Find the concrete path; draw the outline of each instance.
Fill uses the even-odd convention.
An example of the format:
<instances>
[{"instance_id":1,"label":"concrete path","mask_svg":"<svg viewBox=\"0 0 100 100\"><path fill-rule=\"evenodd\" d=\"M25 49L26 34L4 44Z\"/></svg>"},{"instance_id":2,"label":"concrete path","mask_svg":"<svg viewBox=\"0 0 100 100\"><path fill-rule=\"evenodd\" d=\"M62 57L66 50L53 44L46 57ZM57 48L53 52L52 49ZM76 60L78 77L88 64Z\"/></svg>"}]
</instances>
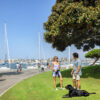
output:
<instances>
[{"instance_id":1,"label":"concrete path","mask_svg":"<svg viewBox=\"0 0 100 100\"><path fill-rule=\"evenodd\" d=\"M21 81L25 79L38 74L42 72L37 71L39 70L30 69L28 70L23 70L23 71L18 73L15 71L14 71L0 72L0 96L2 96L7 90L8 92L8 89L12 88L12 87ZM47 71L47 70L46 69L46 71Z\"/></svg>"}]
</instances>

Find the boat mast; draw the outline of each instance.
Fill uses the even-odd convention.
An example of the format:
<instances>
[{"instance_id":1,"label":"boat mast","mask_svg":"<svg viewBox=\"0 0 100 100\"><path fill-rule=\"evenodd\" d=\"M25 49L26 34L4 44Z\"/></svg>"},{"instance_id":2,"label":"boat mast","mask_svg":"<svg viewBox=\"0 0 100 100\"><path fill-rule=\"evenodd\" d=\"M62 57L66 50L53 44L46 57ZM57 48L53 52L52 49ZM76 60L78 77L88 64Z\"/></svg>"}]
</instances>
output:
<instances>
[{"instance_id":1,"label":"boat mast","mask_svg":"<svg viewBox=\"0 0 100 100\"><path fill-rule=\"evenodd\" d=\"M69 46L69 65L71 62L71 46ZM71 32L69 34L71 35L73 31L72 29Z\"/></svg>"},{"instance_id":2,"label":"boat mast","mask_svg":"<svg viewBox=\"0 0 100 100\"><path fill-rule=\"evenodd\" d=\"M7 54L9 66L9 68L11 68L10 63L10 59L9 50L8 41L7 34L6 23L4 25L5 30L4 28L5 41L5 46L7 50Z\"/></svg>"},{"instance_id":3,"label":"boat mast","mask_svg":"<svg viewBox=\"0 0 100 100\"><path fill-rule=\"evenodd\" d=\"M39 49L38 54L39 52L38 59L40 62L40 31L38 35L39 44L37 45L39 45Z\"/></svg>"},{"instance_id":4,"label":"boat mast","mask_svg":"<svg viewBox=\"0 0 100 100\"><path fill-rule=\"evenodd\" d=\"M69 65L71 61L70 60L71 56L70 58L70 45L68 49L69 49Z\"/></svg>"}]
</instances>

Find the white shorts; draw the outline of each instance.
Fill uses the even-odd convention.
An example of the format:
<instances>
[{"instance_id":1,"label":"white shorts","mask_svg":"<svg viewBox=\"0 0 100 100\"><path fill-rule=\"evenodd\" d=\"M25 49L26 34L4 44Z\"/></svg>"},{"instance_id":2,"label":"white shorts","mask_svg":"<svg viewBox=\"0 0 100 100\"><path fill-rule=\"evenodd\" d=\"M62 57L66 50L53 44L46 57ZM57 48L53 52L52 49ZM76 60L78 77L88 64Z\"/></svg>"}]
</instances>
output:
<instances>
[{"instance_id":1,"label":"white shorts","mask_svg":"<svg viewBox=\"0 0 100 100\"><path fill-rule=\"evenodd\" d=\"M76 77L74 73L73 75L73 79L80 80L80 76L78 74Z\"/></svg>"}]
</instances>

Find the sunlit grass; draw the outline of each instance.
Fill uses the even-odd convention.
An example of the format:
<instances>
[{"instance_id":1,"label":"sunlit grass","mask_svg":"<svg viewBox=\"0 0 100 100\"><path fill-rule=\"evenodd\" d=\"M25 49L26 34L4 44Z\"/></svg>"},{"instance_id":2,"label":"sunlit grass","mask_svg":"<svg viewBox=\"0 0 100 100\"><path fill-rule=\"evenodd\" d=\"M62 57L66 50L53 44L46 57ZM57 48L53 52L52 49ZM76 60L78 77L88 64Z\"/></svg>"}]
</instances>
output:
<instances>
[{"instance_id":1,"label":"sunlit grass","mask_svg":"<svg viewBox=\"0 0 100 100\"><path fill-rule=\"evenodd\" d=\"M0 99L1 100L65 100L61 97L65 94L68 93L68 90L60 90L59 83L59 79L57 79L57 85L59 90L57 91L55 91L52 77L52 72L45 72L45 73L38 75L32 77L21 82L15 86L3 95ZM70 98L66 100L99 100L100 98L100 66L95 66L93 67L87 67L83 68L83 75L81 79L81 89L87 90L89 92L96 92L96 94L93 94L88 97L75 97L70 99ZM62 70L63 80L63 85L65 86L69 84L72 84L72 79L70 75L70 73L71 69L67 70Z\"/></svg>"}]
</instances>

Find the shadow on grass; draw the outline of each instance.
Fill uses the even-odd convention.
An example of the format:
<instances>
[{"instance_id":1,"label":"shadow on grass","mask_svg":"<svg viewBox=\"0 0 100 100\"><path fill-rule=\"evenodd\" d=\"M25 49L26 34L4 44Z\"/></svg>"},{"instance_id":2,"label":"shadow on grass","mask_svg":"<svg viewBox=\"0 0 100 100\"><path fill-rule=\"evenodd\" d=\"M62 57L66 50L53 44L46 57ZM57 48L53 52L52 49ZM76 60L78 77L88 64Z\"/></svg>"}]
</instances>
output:
<instances>
[{"instance_id":1,"label":"shadow on grass","mask_svg":"<svg viewBox=\"0 0 100 100\"><path fill-rule=\"evenodd\" d=\"M96 66L91 66L83 67L82 70L82 74L81 78L85 78L92 77L98 79L100 79L100 65L94 65ZM66 70L68 69L61 71L63 77L70 78L72 77L70 73L71 73L72 69L70 69Z\"/></svg>"},{"instance_id":2,"label":"shadow on grass","mask_svg":"<svg viewBox=\"0 0 100 100\"><path fill-rule=\"evenodd\" d=\"M55 86L60 87L60 83L59 83Z\"/></svg>"}]
</instances>

